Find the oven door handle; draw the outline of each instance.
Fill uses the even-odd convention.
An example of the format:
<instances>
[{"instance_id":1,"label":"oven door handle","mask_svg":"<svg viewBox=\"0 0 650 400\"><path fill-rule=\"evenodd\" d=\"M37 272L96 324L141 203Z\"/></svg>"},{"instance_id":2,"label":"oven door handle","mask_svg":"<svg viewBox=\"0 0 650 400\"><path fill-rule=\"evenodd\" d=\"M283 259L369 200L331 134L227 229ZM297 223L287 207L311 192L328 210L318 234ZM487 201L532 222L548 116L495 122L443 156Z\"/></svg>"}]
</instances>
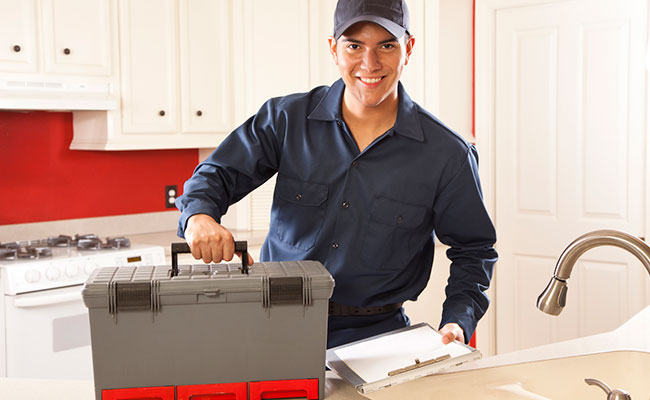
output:
<instances>
[{"instance_id":1,"label":"oven door handle","mask_svg":"<svg viewBox=\"0 0 650 400\"><path fill-rule=\"evenodd\" d=\"M17 298L14 301L14 306L20 308L30 308L53 305L76 301L82 300L82 297L80 291L73 292L60 294L37 296L39 297Z\"/></svg>"}]
</instances>

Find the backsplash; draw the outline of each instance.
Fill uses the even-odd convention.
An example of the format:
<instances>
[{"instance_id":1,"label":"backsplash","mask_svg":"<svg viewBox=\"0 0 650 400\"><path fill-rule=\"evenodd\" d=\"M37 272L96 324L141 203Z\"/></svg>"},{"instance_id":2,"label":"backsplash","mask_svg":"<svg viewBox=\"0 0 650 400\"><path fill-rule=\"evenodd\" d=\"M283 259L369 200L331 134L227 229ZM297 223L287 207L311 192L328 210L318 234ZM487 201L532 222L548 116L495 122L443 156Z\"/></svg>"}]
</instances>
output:
<instances>
[{"instance_id":1,"label":"backsplash","mask_svg":"<svg viewBox=\"0 0 650 400\"><path fill-rule=\"evenodd\" d=\"M172 210L165 208L165 185L177 185L180 193L184 182L191 174L198 161L198 151L194 149L138 151L81 151L68 149L72 138L72 112L16 112L0 111L0 174L2 178L0 193L0 225L143 213Z\"/></svg>"}]
</instances>

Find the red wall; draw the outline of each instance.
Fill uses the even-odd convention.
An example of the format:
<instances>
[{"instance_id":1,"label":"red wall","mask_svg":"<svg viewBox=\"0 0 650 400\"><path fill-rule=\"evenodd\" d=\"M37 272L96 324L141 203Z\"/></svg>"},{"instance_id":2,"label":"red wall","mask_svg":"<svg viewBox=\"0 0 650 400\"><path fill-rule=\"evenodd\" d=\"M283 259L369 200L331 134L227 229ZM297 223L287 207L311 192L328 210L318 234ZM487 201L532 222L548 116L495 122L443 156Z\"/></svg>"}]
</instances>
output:
<instances>
[{"instance_id":1,"label":"red wall","mask_svg":"<svg viewBox=\"0 0 650 400\"><path fill-rule=\"evenodd\" d=\"M191 174L198 161L198 151L194 149L181 150L129 151L81 151L68 149L72 138L72 112L12 112L0 111L0 175L2 179L0 186L0 225L68 219L118 215L170 210L165 208L165 185L177 185L180 193L184 182Z\"/></svg>"}]
</instances>

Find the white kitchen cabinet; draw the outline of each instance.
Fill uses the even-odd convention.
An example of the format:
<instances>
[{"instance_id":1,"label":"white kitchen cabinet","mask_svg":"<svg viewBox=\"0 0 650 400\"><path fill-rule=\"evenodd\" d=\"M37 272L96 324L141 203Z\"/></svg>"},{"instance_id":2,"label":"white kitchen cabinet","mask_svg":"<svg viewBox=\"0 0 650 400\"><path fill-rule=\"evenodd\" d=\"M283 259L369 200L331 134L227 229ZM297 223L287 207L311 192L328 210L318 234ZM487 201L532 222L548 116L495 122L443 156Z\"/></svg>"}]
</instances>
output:
<instances>
[{"instance_id":1,"label":"white kitchen cabinet","mask_svg":"<svg viewBox=\"0 0 650 400\"><path fill-rule=\"evenodd\" d=\"M5 72L35 72L38 70L37 33L36 27L37 25L37 0L0 0L0 71Z\"/></svg>"},{"instance_id":2,"label":"white kitchen cabinet","mask_svg":"<svg viewBox=\"0 0 650 400\"><path fill-rule=\"evenodd\" d=\"M121 85L122 98L120 112L74 112L74 138L70 148L75 149L117 150L215 147L235 125L233 114L233 89L231 45L232 40L232 0L120 0L119 5Z\"/></svg>"},{"instance_id":3,"label":"white kitchen cabinet","mask_svg":"<svg viewBox=\"0 0 650 400\"><path fill-rule=\"evenodd\" d=\"M234 126L232 99L234 94L233 89L232 69L234 68L231 55L233 39L231 26L232 18L231 0L194 0L181 2L180 12L181 20L180 41L181 68L182 130L184 134L206 134L230 131ZM215 140L214 136L207 136L208 140ZM214 142L207 146L217 146Z\"/></svg>"},{"instance_id":4,"label":"white kitchen cabinet","mask_svg":"<svg viewBox=\"0 0 650 400\"><path fill-rule=\"evenodd\" d=\"M142 133L147 134L173 134L177 132L179 119L178 106L178 1L172 0L126 0L119 3L120 47L122 102L122 130L125 135Z\"/></svg>"},{"instance_id":5,"label":"white kitchen cabinet","mask_svg":"<svg viewBox=\"0 0 650 400\"><path fill-rule=\"evenodd\" d=\"M83 75L94 76L106 76L112 74L111 21L111 2L106 0L41 0L43 20L44 58L44 69L46 73Z\"/></svg>"},{"instance_id":6,"label":"white kitchen cabinet","mask_svg":"<svg viewBox=\"0 0 650 400\"><path fill-rule=\"evenodd\" d=\"M0 0L0 72L15 73L37 73L46 78L63 74L79 77L110 76L112 72L112 38L114 1L107 0Z\"/></svg>"}]
</instances>

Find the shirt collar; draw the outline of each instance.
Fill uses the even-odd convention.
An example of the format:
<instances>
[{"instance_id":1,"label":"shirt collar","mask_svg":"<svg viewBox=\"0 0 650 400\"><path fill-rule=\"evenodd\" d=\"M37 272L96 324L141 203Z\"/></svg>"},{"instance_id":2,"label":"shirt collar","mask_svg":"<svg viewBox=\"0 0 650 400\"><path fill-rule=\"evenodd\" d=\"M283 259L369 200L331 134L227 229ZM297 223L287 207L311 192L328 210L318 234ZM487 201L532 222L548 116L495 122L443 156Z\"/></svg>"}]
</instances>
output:
<instances>
[{"instance_id":1,"label":"shirt collar","mask_svg":"<svg viewBox=\"0 0 650 400\"><path fill-rule=\"evenodd\" d=\"M421 127L417 106L406 92L400 81L398 87L399 102L397 119L393 130L397 133L415 140L423 141L424 137ZM342 79L339 79L328 89L326 94L320 102L309 115L308 119L327 121L334 121L342 119L341 112L341 104L345 85Z\"/></svg>"}]
</instances>

